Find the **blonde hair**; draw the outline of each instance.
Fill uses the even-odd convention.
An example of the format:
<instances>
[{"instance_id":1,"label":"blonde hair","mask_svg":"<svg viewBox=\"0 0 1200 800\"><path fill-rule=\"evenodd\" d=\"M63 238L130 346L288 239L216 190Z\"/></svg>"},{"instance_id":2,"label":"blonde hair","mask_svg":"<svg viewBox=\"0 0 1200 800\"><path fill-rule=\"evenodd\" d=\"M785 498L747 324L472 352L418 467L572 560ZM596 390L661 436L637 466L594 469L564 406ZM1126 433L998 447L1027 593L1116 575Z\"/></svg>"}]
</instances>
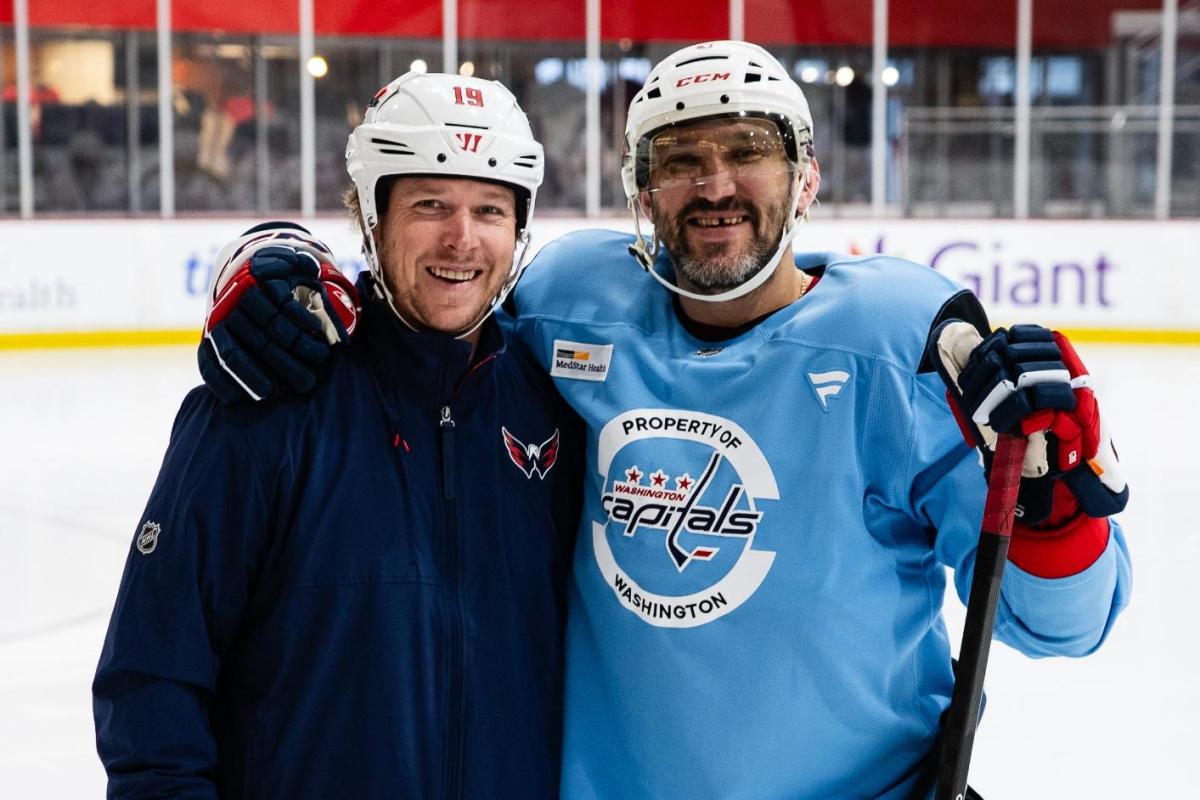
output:
<instances>
[{"instance_id":1,"label":"blonde hair","mask_svg":"<svg viewBox=\"0 0 1200 800\"><path fill-rule=\"evenodd\" d=\"M343 193L342 200L345 211L362 236L362 246L365 252L369 245L368 238L372 234L367 228L362 216L361 206L356 187L352 185Z\"/></svg>"}]
</instances>

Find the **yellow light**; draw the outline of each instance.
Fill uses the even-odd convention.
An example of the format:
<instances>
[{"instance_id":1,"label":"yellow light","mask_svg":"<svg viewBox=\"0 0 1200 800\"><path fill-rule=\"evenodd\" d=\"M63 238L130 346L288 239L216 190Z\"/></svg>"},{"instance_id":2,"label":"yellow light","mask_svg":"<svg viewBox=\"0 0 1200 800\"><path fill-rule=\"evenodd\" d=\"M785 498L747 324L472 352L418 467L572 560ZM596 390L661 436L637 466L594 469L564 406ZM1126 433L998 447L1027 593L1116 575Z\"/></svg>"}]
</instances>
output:
<instances>
[{"instance_id":1,"label":"yellow light","mask_svg":"<svg viewBox=\"0 0 1200 800\"><path fill-rule=\"evenodd\" d=\"M459 74L464 77L470 77L474 75L475 69L475 64L471 61L466 61L461 64L459 70Z\"/></svg>"},{"instance_id":2,"label":"yellow light","mask_svg":"<svg viewBox=\"0 0 1200 800\"><path fill-rule=\"evenodd\" d=\"M306 62L306 68L309 74L315 78L323 78L328 72L328 64L325 58L319 55L314 55Z\"/></svg>"},{"instance_id":3,"label":"yellow light","mask_svg":"<svg viewBox=\"0 0 1200 800\"><path fill-rule=\"evenodd\" d=\"M412 61L410 65L410 71L420 73L426 73L428 68L426 61L419 58Z\"/></svg>"},{"instance_id":4,"label":"yellow light","mask_svg":"<svg viewBox=\"0 0 1200 800\"><path fill-rule=\"evenodd\" d=\"M838 86L845 87L851 84L855 77L855 72L850 66L842 66L836 71L835 80Z\"/></svg>"}]
</instances>

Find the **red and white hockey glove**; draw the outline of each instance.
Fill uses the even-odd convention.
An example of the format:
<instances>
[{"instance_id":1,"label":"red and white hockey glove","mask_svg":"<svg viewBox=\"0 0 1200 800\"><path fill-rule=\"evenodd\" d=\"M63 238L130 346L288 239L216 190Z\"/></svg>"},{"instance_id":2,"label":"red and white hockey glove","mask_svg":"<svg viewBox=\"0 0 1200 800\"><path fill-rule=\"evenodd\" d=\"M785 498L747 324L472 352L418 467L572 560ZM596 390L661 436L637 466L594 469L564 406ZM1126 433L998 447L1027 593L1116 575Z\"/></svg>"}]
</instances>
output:
<instances>
[{"instance_id":1,"label":"red and white hockey glove","mask_svg":"<svg viewBox=\"0 0 1200 800\"><path fill-rule=\"evenodd\" d=\"M292 223L271 222L256 226L225 247L219 255L209 296L209 307L198 355L200 371L205 383L226 404L246 399L261 400L293 392L306 393L316 385L319 367L327 360L332 346L349 339L355 329L360 302L353 284L336 268L331 251L305 229Z\"/></svg>"},{"instance_id":2,"label":"red and white hockey glove","mask_svg":"<svg viewBox=\"0 0 1200 800\"><path fill-rule=\"evenodd\" d=\"M1086 569L1103 551L1109 537L1106 517L1124 509L1129 495L1108 430L1100 415L1089 374L1066 336L1033 324L998 329L984 339L971 324L951 320L935 331L937 357L935 365L947 386L947 398L964 437L982 452L985 470L989 470L997 432L1026 435L1028 442L1009 558L1027 571L1045 577L1062 577Z\"/></svg>"}]
</instances>

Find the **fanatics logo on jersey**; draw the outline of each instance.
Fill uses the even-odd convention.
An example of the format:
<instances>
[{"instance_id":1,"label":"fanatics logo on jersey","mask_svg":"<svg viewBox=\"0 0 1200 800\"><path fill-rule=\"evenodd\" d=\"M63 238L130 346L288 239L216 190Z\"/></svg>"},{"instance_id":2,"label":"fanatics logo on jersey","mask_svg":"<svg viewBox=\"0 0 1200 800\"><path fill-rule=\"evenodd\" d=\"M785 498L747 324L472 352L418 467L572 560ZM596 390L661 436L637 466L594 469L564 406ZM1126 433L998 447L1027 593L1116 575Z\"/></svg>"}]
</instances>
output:
<instances>
[{"instance_id":1,"label":"fanatics logo on jersey","mask_svg":"<svg viewBox=\"0 0 1200 800\"><path fill-rule=\"evenodd\" d=\"M157 522L147 521L143 525L136 539L136 548L143 554L149 555L155 550L159 536L161 532L161 527Z\"/></svg>"},{"instance_id":2,"label":"fanatics logo on jersey","mask_svg":"<svg viewBox=\"0 0 1200 800\"><path fill-rule=\"evenodd\" d=\"M651 626L682 628L707 624L736 609L756 592L772 566L776 553L753 548L763 515L758 502L778 499L778 489L768 461L746 431L730 420L699 412L670 409L640 409L624 413L608 422L600 433L597 463L604 487L601 503L607 519L592 522L592 547L600 572L621 605Z\"/></svg>"},{"instance_id":3,"label":"fanatics logo on jersey","mask_svg":"<svg viewBox=\"0 0 1200 800\"><path fill-rule=\"evenodd\" d=\"M552 469L557 459L560 436L557 428L551 437L539 445L523 443L510 433L506 428L502 426L502 436L510 459L530 480L535 473L541 480Z\"/></svg>"},{"instance_id":4,"label":"fanatics logo on jersey","mask_svg":"<svg viewBox=\"0 0 1200 800\"><path fill-rule=\"evenodd\" d=\"M601 344L583 343L556 339L552 344L550 376L602 382L606 380L612 356L613 344Z\"/></svg>"},{"instance_id":5,"label":"fanatics logo on jersey","mask_svg":"<svg viewBox=\"0 0 1200 800\"><path fill-rule=\"evenodd\" d=\"M829 399L838 396L850 378L850 373L844 370L832 370L824 372L811 372L807 374L810 383L823 410L829 412Z\"/></svg>"}]
</instances>

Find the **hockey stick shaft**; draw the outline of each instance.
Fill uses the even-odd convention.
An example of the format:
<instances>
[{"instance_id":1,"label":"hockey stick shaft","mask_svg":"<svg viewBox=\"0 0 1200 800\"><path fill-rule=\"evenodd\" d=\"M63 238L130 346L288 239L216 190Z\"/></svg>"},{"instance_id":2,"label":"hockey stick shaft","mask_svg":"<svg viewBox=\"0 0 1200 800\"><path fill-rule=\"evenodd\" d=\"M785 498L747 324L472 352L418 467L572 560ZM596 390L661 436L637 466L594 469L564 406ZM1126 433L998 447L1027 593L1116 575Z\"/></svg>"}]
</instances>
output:
<instances>
[{"instance_id":1,"label":"hockey stick shaft","mask_svg":"<svg viewBox=\"0 0 1200 800\"><path fill-rule=\"evenodd\" d=\"M975 734L980 715L984 681L1009 545L1027 441L1022 437L1000 434L992 464L959 657L958 669L950 706L947 713L935 796L937 800L962 800L966 795L968 772Z\"/></svg>"}]
</instances>

